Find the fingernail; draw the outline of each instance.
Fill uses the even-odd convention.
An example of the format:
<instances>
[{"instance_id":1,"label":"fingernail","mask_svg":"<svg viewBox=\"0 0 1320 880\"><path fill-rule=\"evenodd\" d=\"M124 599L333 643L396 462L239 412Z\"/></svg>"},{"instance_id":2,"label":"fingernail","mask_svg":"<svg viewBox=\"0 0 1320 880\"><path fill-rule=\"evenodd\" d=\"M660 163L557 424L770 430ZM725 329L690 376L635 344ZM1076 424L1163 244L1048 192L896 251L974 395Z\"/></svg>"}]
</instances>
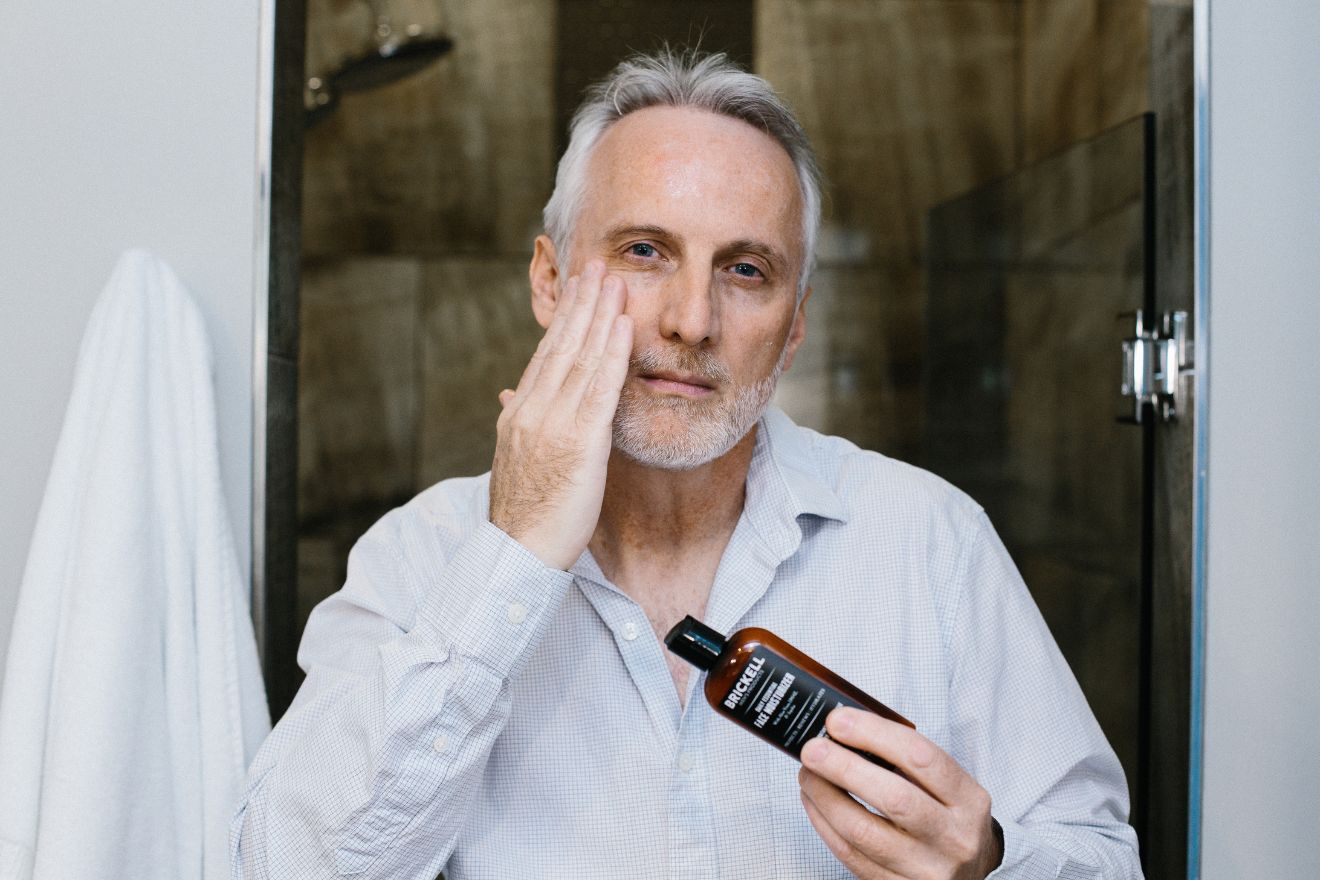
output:
<instances>
[{"instance_id":1,"label":"fingernail","mask_svg":"<svg viewBox=\"0 0 1320 880\"><path fill-rule=\"evenodd\" d=\"M819 738L814 738L804 745L800 751L800 757L804 765L810 766L818 764L823 759L826 746L824 742Z\"/></svg>"},{"instance_id":2,"label":"fingernail","mask_svg":"<svg viewBox=\"0 0 1320 880\"><path fill-rule=\"evenodd\" d=\"M851 730L854 724L854 719L852 710L846 707L837 707L827 719L831 728L840 732L845 732Z\"/></svg>"}]
</instances>

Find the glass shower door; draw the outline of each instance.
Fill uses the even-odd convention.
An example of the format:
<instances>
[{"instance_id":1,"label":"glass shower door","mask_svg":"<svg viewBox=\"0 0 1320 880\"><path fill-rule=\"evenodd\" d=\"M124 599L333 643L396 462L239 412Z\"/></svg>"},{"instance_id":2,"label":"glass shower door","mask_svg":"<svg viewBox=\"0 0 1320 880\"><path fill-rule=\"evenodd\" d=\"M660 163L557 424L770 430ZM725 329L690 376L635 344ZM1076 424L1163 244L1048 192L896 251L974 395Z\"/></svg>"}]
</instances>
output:
<instances>
[{"instance_id":1,"label":"glass shower door","mask_svg":"<svg viewBox=\"0 0 1320 880\"><path fill-rule=\"evenodd\" d=\"M1141 794L1149 760L1150 427L1120 422L1133 408L1119 396L1122 328L1117 316L1149 308L1152 289L1151 118L1144 115L1013 174L934 208L928 215L926 411L924 450L927 466L976 498L984 506L1012 555L1127 773L1134 801L1133 824L1142 832Z\"/></svg>"}]
</instances>

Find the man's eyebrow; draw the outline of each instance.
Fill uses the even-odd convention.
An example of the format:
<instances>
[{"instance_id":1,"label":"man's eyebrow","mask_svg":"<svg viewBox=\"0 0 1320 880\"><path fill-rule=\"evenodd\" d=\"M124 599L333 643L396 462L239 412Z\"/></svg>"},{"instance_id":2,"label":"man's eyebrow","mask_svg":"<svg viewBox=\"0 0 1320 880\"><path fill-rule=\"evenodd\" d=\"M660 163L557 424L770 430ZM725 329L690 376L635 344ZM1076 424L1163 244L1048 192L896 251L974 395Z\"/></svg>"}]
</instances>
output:
<instances>
[{"instance_id":1,"label":"man's eyebrow","mask_svg":"<svg viewBox=\"0 0 1320 880\"><path fill-rule=\"evenodd\" d=\"M718 249L720 255L730 255L744 253L755 255L765 259L773 269L779 270L787 264L786 256L773 246L761 241L750 239L745 239L732 242Z\"/></svg>"},{"instance_id":2,"label":"man's eyebrow","mask_svg":"<svg viewBox=\"0 0 1320 880\"><path fill-rule=\"evenodd\" d=\"M620 224L609 229L602 238L603 241L611 241L627 236L638 235L669 239L678 238L673 233L662 227L645 224Z\"/></svg>"}]
</instances>

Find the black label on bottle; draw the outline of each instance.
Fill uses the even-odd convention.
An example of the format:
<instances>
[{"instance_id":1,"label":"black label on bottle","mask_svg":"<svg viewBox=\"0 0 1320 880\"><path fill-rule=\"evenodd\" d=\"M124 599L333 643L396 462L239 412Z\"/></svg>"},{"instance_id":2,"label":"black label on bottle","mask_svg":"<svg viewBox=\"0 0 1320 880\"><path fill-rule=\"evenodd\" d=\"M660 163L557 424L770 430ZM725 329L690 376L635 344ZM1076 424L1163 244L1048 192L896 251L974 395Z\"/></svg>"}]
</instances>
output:
<instances>
[{"instance_id":1,"label":"black label on bottle","mask_svg":"<svg viewBox=\"0 0 1320 880\"><path fill-rule=\"evenodd\" d=\"M743 672L720 702L721 708L746 723L753 731L797 757L803 745L813 737L827 735L824 728L826 716L837 706L848 706L866 710L864 706L821 681L766 647L756 646Z\"/></svg>"}]
</instances>

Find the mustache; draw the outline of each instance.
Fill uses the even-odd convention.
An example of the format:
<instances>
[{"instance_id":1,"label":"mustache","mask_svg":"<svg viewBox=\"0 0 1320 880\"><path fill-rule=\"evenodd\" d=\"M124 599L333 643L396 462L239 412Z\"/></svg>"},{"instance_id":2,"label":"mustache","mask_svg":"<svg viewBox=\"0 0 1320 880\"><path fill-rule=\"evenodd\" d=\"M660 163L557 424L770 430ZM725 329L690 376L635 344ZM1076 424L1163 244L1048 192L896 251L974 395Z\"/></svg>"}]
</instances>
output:
<instances>
[{"instance_id":1,"label":"mustache","mask_svg":"<svg viewBox=\"0 0 1320 880\"><path fill-rule=\"evenodd\" d=\"M729 382L733 379L729 368L708 351L685 347L677 348L649 349L633 355L630 359L630 374L636 375L660 372L670 372L696 374L713 386Z\"/></svg>"}]
</instances>

